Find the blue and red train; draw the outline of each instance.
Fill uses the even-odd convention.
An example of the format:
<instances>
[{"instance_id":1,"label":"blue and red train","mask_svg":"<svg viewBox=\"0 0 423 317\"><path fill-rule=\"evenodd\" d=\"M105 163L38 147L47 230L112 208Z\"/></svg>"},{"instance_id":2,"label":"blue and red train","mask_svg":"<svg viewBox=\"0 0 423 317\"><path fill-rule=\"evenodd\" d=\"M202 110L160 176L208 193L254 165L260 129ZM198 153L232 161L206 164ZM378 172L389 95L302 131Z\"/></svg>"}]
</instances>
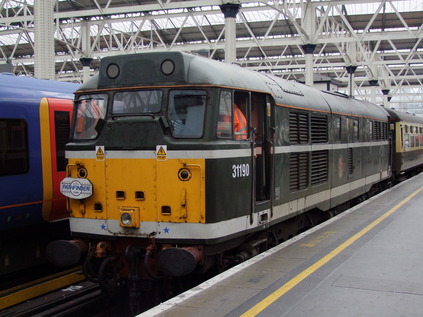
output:
<instances>
[{"instance_id":1,"label":"blue and red train","mask_svg":"<svg viewBox=\"0 0 423 317\"><path fill-rule=\"evenodd\" d=\"M59 184L65 175L66 163L64 146L68 142L73 104L73 92L78 88L77 84L37 79L2 73L0 77L0 234L0 253L1 257L0 266L1 275L23 267L31 265L43 259L43 243L50 239L49 235L56 230L51 230L52 225L66 228L66 221L59 221L67 218L66 201L59 191ZM63 228L58 231L63 234Z\"/></svg>"}]
</instances>

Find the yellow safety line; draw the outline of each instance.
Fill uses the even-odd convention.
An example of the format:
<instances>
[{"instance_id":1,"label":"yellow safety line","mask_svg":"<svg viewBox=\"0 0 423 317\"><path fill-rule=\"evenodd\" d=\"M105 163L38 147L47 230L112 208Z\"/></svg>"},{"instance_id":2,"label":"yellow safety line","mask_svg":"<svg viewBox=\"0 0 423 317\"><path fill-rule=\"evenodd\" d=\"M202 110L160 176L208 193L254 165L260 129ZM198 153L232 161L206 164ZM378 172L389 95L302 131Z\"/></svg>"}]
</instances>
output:
<instances>
[{"instance_id":1,"label":"yellow safety line","mask_svg":"<svg viewBox=\"0 0 423 317\"><path fill-rule=\"evenodd\" d=\"M72 273L60 277L31 286L18 291L12 292L6 291L9 293L6 295L0 297L0 310L14 305L35 297L43 295L47 293L64 287L78 282L85 279L84 275L81 273Z\"/></svg>"},{"instance_id":2,"label":"yellow safety line","mask_svg":"<svg viewBox=\"0 0 423 317\"><path fill-rule=\"evenodd\" d=\"M340 245L328 254L296 276L289 281L274 292L268 296L240 316L245 317L255 316L261 312L274 302L317 270L327 263L360 238L388 217L421 191L423 190L423 187L421 187L406 198L370 224Z\"/></svg>"}]
</instances>

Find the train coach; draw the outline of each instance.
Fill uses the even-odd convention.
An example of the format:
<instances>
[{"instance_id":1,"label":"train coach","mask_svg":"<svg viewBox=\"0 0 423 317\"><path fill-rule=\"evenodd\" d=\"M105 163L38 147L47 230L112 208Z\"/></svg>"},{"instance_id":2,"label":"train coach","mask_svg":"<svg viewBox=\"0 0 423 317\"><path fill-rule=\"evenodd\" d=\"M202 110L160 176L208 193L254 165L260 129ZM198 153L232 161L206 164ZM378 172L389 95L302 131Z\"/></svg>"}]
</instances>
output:
<instances>
[{"instance_id":1,"label":"train coach","mask_svg":"<svg viewBox=\"0 0 423 317\"><path fill-rule=\"evenodd\" d=\"M78 261L82 249L89 249L85 267L88 273L104 282L124 279L132 286L159 276L184 276L193 272L204 272L213 267L241 261L261 251L271 244L283 241L308 224L313 217L305 216L308 211L336 212L336 208L381 186L388 186L392 179L392 140L396 131L390 124L390 114L382 107L345 96L320 91L307 86L197 56L176 52L149 53L109 57L102 59L99 73L77 91L71 142L65 147L69 162L66 178L61 182L61 192L68 197L71 232L77 240L72 242L58 241L50 246L61 265Z\"/></svg>"},{"instance_id":2,"label":"train coach","mask_svg":"<svg viewBox=\"0 0 423 317\"><path fill-rule=\"evenodd\" d=\"M68 217L65 199L59 191L59 183L64 176L67 163L64 146L68 142L73 105L73 92L80 86L75 84L43 80L2 73L0 78L0 226L1 274L5 274L34 264L42 260L43 251L41 246L42 242L49 238L47 235L50 231L48 224Z\"/></svg>"},{"instance_id":3,"label":"train coach","mask_svg":"<svg viewBox=\"0 0 423 317\"><path fill-rule=\"evenodd\" d=\"M422 118L411 114L387 109L390 119L390 128L395 131L392 141L392 172L396 180L397 179L402 179L414 174L421 172L423 161L423 125Z\"/></svg>"}]
</instances>

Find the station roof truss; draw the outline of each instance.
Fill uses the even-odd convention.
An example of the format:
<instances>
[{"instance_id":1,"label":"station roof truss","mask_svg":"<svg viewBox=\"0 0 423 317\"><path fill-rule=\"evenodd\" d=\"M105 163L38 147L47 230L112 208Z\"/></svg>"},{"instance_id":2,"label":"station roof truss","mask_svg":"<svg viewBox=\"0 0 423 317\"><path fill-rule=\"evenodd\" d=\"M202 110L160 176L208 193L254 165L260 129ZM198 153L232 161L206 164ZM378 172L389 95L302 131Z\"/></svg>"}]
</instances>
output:
<instances>
[{"instance_id":1,"label":"station roof truss","mask_svg":"<svg viewBox=\"0 0 423 317\"><path fill-rule=\"evenodd\" d=\"M93 74L97 69L101 58L108 55L159 50L174 50L205 54L211 58L224 61L225 57L225 18L219 6L225 3L240 5L240 9L236 17L236 63L244 67L273 74L291 80L302 80L305 75L305 58L304 45L313 44L313 73L339 80L341 84L341 92L348 85L349 75L345 66L358 66L354 74L355 94L368 100L371 92L369 81L377 79L379 102L383 99L380 91L388 90L393 104L411 104L423 107L423 1L419 0L286 0L282 1L214 0L51 0L54 10L54 62L56 79L66 81L82 81L82 69L81 58L92 58L90 67ZM34 75L34 0L0 0L0 63L5 64L16 74Z\"/></svg>"}]
</instances>

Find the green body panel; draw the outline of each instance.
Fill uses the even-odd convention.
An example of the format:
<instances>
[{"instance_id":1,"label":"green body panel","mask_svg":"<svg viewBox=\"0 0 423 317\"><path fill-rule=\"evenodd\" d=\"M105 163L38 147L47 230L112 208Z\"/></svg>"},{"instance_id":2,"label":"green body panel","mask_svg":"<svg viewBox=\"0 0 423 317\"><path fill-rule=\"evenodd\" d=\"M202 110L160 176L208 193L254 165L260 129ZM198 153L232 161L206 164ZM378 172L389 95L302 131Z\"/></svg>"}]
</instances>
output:
<instances>
[{"instance_id":1,"label":"green body panel","mask_svg":"<svg viewBox=\"0 0 423 317\"><path fill-rule=\"evenodd\" d=\"M219 159L206 161L206 223L215 222L240 217L250 214L252 209L252 182L253 172L251 168L252 164L251 158L244 158ZM233 177L234 169L238 164L248 164L250 167L249 176Z\"/></svg>"}]
</instances>

